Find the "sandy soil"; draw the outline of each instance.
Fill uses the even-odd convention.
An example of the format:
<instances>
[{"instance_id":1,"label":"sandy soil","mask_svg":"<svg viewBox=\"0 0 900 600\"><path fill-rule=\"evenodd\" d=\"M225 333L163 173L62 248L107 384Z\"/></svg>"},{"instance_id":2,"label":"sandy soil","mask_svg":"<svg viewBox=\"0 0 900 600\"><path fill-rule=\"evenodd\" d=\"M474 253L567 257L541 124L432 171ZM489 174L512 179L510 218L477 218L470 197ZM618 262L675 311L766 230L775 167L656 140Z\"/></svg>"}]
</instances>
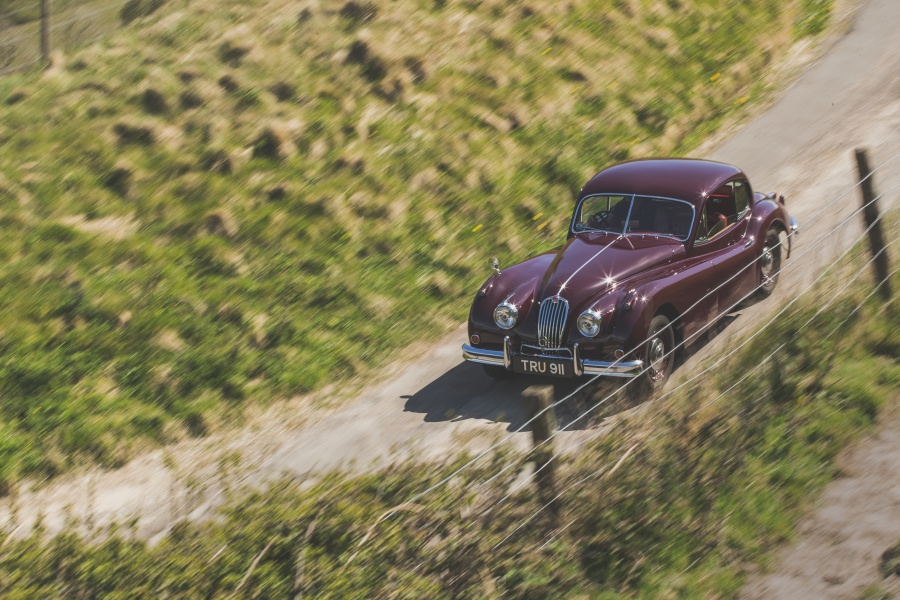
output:
<instances>
[{"instance_id":1,"label":"sandy soil","mask_svg":"<svg viewBox=\"0 0 900 600\"><path fill-rule=\"evenodd\" d=\"M238 486L257 485L285 473L304 478L332 468L369 469L409 455L421 460L439 459L460 448L480 449L504 436L524 448L529 434L515 432L526 422L518 397L530 381L496 382L488 379L478 366L464 363L459 354L465 331L461 327L423 352L418 351L368 384L352 398L330 408L313 408L306 398L273 407L244 430L154 451L117 470L69 474L52 482L28 484L0 503L0 520L20 534L29 530L40 516L50 533L77 521L87 528L136 518L138 534L151 540L163 535L176 520L206 518ZM803 228L794 256L806 253L787 269L774 296L743 311L712 341L682 364L670 386L685 380L725 347L803 290L828 260L860 233L859 219L816 242L860 204L853 187L856 177L852 148L868 146L873 164L897 160L878 172L874 181L881 192L900 185L900 32L900 3L895 0L867 0L846 32L766 110L713 152L696 154L741 165L760 191L780 191ZM562 448L596 432L596 425L580 423L561 439ZM562 406L561 422L571 421L581 408L578 401ZM575 388L572 382L556 383L557 398ZM898 204L896 190L882 200L882 209ZM779 597L778 583L766 588L767 597ZM847 191L847 195L822 212L821 208Z\"/></svg>"},{"instance_id":2,"label":"sandy soil","mask_svg":"<svg viewBox=\"0 0 900 600\"><path fill-rule=\"evenodd\" d=\"M900 594L900 578L895 576L883 582L880 573L881 557L885 551L900 542L900 395L894 404L886 408L880 416L877 433L846 450L840 458L839 466L844 475L830 484L820 498L812 514L799 525L796 542L776 554L773 569L768 573L755 573L750 576L741 597L748 600L781 598L801 600L806 599L834 600L859 597L865 587L880 583L883 590Z\"/></svg>"}]
</instances>

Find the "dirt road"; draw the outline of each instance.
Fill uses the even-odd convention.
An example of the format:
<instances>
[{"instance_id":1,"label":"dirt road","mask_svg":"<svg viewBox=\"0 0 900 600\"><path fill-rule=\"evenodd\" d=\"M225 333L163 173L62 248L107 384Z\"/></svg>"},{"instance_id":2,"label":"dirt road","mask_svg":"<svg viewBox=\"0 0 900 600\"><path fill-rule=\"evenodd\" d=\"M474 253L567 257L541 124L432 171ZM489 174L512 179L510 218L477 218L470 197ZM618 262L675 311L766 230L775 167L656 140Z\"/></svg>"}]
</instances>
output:
<instances>
[{"instance_id":1,"label":"dirt road","mask_svg":"<svg viewBox=\"0 0 900 600\"><path fill-rule=\"evenodd\" d=\"M29 529L41 514L46 528L54 532L72 518L94 526L138 517L138 534L151 538L163 534L176 519L208 516L233 486L258 483L286 472L302 475L350 464L361 470L407 453L419 459L439 458L460 447L477 448L518 429L525 421L518 399L525 382L502 383L489 380L478 366L463 363L459 354L465 331L462 327L433 346L423 347L415 361L396 366L353 398L335 408L310 410L308 400L280 406L255 420L257 424L239 432L152 452L115 471L74 474L37 488L21 490L0 507L0 516L21 532ZM675 382L686 378L725 344L796 294L825 261L861 231L858 223L813 249L813 241L858 206L858 196L852 192L812 222L819 208L849 188L855 180L851 149L861 145L869 147L875 165L900 154L900 1L870 0L859 9L853 26L767 110L707 156L742 166L759 189L781 191L788 199L788 207L804 228L796 250L811 249L806 258L787 270L774 297L745 311L728 326L725 332L689 359L676 373ZM900 183L900 159L877 174L876 184L881 191ZM557 384L557 396L575 388L570 383ZM515 434L510 443L527 444L527 434ZM563 421L578 411L575 405L564 407ZM585 434L577 428L566 438L570 442ZM895 191L881 205L897 205Z\"/></svg>"}]
</instances>

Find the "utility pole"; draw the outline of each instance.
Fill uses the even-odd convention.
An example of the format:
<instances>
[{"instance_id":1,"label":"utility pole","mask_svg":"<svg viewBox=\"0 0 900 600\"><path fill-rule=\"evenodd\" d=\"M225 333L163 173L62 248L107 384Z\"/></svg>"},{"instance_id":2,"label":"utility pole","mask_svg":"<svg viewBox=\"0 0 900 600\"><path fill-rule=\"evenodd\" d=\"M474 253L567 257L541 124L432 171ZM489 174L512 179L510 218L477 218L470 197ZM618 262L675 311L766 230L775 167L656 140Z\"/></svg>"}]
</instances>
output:
<instances>
[{"instance_id":1,"label":"utility pole","mask_svg":"<svg viewBox=\"0 0 900 600\"><path fill-rule=\"evenodd\" d=\"M868 164L867 153L866 149L858 148L855 153L861 185L864 221L866 225L876 279L876 285L885 301L889 301L891 297L891 290L889 278L889 259L886 249L871 171Z\"/></svg>"},{"instance_id":2,"label":"utility pole","mask_svg":"<svg viewBox=\"0 0 900 600\"><path fill-rule=\"evenodd\" d=\"M525 404L528 418L532 423L533 448L531 452L531 458L535 468L535 482L537 486L539 500L548 506L554 526L558 520L560 509L560 504L556 496L554 454L550 440L556 427L556 422L553 406L553 397L554 393L552 385L529 386L522 394Z\"/></svg>"},{"instance_id":3,"label":"utility pole","mask_svg":"<svg viewBox=\"0 0 900 600\"><path fill-rule=\"evenodd\" d=\"M41 0L40 44L41 58L44 65L48 65L50 61L50 22L51 0Z\"/></svg>"}]
</instances>

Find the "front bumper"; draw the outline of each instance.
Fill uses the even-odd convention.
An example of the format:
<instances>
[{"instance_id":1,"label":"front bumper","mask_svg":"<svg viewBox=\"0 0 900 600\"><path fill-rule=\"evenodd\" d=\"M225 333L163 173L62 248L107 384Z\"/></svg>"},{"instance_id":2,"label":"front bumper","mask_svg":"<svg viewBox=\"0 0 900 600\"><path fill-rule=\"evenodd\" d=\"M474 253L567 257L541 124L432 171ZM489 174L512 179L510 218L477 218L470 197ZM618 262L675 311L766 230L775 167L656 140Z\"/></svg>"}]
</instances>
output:
<instances>
[{"instance_id":1,"label":"front bumper","mask_svg":"<svg viewBox=\"0 0 900 600\"><path fill-rule=\"evenodd\" d=\"M572 350L575 375L601 375L615 377L633 378L640 374L643 367L643 361L639 360L607 362L580 358L579 344L575 343ZM463 358L468 361L481 364L501 366L508 370L512 370L512 358L514 354L510 338L506 337L504 341L504 347L503 351L476 348L467 344L462 345ZM531 358L541 358L541 356L527 355ZM558 359L560 357L551 357L544 358Z\"/></svg>"}]
</instances>

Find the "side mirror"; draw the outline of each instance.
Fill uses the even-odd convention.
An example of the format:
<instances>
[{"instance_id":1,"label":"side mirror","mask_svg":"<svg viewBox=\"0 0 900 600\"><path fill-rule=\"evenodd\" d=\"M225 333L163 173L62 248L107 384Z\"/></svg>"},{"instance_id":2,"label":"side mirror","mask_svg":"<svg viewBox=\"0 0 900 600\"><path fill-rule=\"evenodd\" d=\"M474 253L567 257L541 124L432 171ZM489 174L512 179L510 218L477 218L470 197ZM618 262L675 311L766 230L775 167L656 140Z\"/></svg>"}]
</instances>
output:
<instances>
[{"instance_id":1,"label":"side mirror","mask_svg":"<svg viewBox=\"0 0 900 600\"><path fill-rule=\"evenodd\" d=\"M499 268L499 260L495 257L491 257L489 260L489 265L491 269L495 272L498 276L501 272Z\"/></svg>"}]
</instances>

